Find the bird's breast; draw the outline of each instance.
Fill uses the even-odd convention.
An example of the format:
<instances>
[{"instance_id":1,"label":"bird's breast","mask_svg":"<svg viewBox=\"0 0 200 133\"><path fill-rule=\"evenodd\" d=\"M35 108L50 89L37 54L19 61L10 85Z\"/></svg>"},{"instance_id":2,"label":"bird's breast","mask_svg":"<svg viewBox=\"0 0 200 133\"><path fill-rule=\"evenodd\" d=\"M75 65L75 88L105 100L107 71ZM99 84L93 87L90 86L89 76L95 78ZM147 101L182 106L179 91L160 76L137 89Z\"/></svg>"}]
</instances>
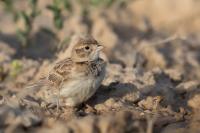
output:
<instances>
[{"instance_id":1,"label":"bird's breast","mask_svg":"<svg viewBox=\"0 0 200 133\"><path fill-rule=\"evenodd\" d=\"M61 95L65 95L65 96L69 95L72 96L70 95L75 95L75 93L77 93L81 91L82 90L84 90L92 87L92 79L88 77L87 79L86 77L84 78L78 77L80 78L69 80L68 82L64 83L63 84L61 88L61 92L60 90Z\"/></svg>"},{"instance_id":2,"label":"bird's breast","mask_svg":"<svg viewBox=\"0 0 200 133\"><path fill-rule=\"evenodd\" d=\"M104 78L97 77L99 78L95 78L93 77L90 76L86 77L82 77L75 79L63 84L63 86L61 88L60 93L61 97L66 98L70 98L75 99L76 102L80 103L85 101L94 94L100 85L103 79Z\"/></svg>"}]
</instances>

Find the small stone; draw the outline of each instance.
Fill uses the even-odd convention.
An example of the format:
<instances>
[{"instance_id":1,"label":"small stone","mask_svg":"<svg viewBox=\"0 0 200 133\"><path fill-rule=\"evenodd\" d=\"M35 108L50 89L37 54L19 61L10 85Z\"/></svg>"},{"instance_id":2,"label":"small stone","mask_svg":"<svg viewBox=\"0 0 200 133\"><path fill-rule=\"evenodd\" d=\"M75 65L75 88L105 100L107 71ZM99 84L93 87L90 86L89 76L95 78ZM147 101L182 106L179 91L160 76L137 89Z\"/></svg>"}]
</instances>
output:
<instances>
[{"instance_id":1,"label":"small stone","mask_svg":"<svg viewBox=\"0 0 200 133\"><path fill-rule=\"evenodd\" d=\"M200 108L200 101L199 103L200 99L200 95L198 94L194 95L188 102L188 105L194 109L195 110L199 110Z\"/></svg>"},{"instance_id":2,"label":"small stone","mask_svg":"<svg viewBox=\"0 0 200 133\"><path fill-rule=\"evenodd\" d=\"M188 81L180 83L175 89L176 91L180 93L193 91L198 88L199 84L200 85L199 81L194 80L192 81Z\"/></svg>"}]
</instances>

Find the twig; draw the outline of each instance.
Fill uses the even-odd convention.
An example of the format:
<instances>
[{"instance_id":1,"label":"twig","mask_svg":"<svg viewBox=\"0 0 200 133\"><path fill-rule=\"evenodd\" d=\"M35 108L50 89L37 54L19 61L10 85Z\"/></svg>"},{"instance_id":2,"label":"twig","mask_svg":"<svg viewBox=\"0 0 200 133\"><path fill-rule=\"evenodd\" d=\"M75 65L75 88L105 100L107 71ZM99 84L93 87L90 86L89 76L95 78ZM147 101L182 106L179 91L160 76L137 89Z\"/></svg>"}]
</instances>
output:
<instances>
[{"instance_id":1,"label":"twig","mask_svg":"<svg viewBox=\"0 0 200 133\"><path fill-rule=\"evenodd\" d=\"M176 34L173 35L167 38L154 43L152 44L155 46L166 43L179 39L181 38Z\"/></svg>"}]
</instances>

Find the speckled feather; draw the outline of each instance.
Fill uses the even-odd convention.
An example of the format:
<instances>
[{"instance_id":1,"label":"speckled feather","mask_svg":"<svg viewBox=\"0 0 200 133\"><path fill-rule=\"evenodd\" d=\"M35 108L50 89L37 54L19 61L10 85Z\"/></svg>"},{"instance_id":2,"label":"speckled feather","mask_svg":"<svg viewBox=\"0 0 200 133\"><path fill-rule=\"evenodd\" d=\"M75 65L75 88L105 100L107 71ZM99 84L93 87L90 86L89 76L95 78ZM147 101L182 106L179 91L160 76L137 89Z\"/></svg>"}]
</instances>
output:
<instances>
[{"instance_id":1,"label":"speckled feather","mask_svg":"<svg viewBox=\"0 0 200 133\"><path fill-rule=\"evenodd\" d=\"M24 99L27 95L31 95L35 98L38 97L42 99L46 102L55 104L59 100L61 105L66 106L75 106L85 101L93 95L99 87L105 75L105 69L106 65L105 61L98 56L100 51L98 42L90 36L84 37L79 37L74 46L72 50L72 54L71 58L67 58L61 61L57 62L49 72L47 76L40 80L36 83L30 86L26 89L26 93L21 93L20 99Z\"/></svg>"}]
</instances>

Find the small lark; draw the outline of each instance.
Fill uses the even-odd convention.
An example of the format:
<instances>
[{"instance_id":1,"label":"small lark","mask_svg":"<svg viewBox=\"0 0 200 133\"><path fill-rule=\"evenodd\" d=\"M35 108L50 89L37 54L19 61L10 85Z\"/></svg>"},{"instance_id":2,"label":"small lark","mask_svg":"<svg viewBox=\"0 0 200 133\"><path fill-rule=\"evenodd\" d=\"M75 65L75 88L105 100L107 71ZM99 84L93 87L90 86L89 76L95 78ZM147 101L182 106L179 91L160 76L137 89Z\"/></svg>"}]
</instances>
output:
<instances>
[{"instance_id":1,"label":"small lark","mask_svg":"<svg viewBox=\"0 0 200 133\"><path fill-rule=\"evenodd\" d=\"M53 67L49 72L47 76L35 84L29 87L34 91L26 91L30 94L34 96L31 97L38 97L48 103L57 104L60 106L68 106L73 107L78 105L84 102L90 98L96 91L99 87L105 75L105 70L106 64L104 60L99 57L99 54L103 47L91 36L87 35L82 36L78 36L73 42L74 43L71 52L71 57L58 62ZM23 95L25 94L20 94Z\"/></svg>"}]
</instances>

